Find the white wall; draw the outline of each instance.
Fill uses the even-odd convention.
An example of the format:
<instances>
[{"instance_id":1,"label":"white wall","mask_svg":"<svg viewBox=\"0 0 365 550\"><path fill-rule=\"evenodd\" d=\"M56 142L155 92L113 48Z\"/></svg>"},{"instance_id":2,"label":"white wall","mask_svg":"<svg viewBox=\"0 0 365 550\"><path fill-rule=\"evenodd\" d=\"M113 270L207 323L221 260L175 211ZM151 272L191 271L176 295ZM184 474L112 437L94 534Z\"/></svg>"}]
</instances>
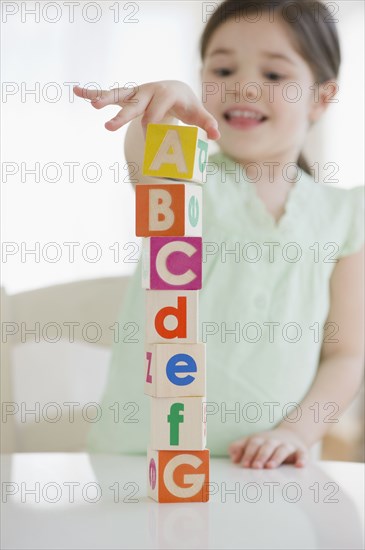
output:
<instances>
[{"instance_id":1,"label":"white wall","mask_svg":"<svg viewBox=\"0 0 365 550\"><path fill-rule=\"evenodd\" d=\"M158 1L149 0L140 2L79 2L74 8L74 22L69 22L69 9L64 2L2 2L2 79L3 83L2 122L3 176L5 168L17 170L16 175L9 175L2 185L2 241L9 251L13 245L14 255L3 256L2 283L10 293L72 280L131 273L136 264L127 260L127 255L135 250L135 246L126 244L138 242L134 235L134 198L131 184L123 181L125 176L123 150L125 127L113 134L104 128L104 122L116 114L118 107L108 107L97 112L86 101L73 97L66 83L77 82L83 85L93 81L106 89L131 82L141 83L160 79L178 79L189 83L199 96L199 71L198 41L202 26L202 1ZM340 169L340 185L348 187L361 183L364 179L362 157L363 145L363 2L347 0L330 4L340 4L338 17L344 56L339 102L326 117L311 139L311 158L320 162L337 162ZM56 170L51 168L38 182L29 174L21 181L21 162L26 170L33 167L38 161L41 172L48 163L57 163L61 176L58 182L46 181L56 177ZM98 163L102 174L100 180L94 183L83 180L82 170L89 162ZM97 262L87 261L85 251L93 258L96 250L86 244L97 242L102 255ZM110 166L119 163L122 181L114 182ZM71 181L66 163L79 162L75 170L75 181ZM75 260L71 263L67 242L80 243L75 249ZM32 255L22 256L21 252L37 247L40 251L39 261ZM40 20L26 10L34 9L35 4L40 4ZM119 242L120 255L118 261L110 247ZM109 8L118 5L120 10L118 23L113 20L115 12ZM24 93L37 86L40 90L37 96ZM97 17L96 7L100 10L100 20L94 23L88 21ZM58 262L50 262L56 253L62 255ZM87 174L89 179L96 175L91 168ZM61 97L53 102L57 89ZM57 248L46 244L53 242L57 244ZM47 21L58 17L54 24ZM11 9L18 12L7 15Z\"/></svg>"},{"instance_id":2,"label":"white wall","mask_svg":"<svg viewBox=\"0 0 365 550\"><path fill-rule=\"evenodd\" d=\"M364 3L357 0L344 0L335 2L325 1L337 12L335 16L338 20L342 58L339 81L339 91L336 102L332 103L318 124L309 135L306 150L311 161L319 163L321 180L331 185L348 188L364 184L364 64Z\"/></svg>"}]
</instances>

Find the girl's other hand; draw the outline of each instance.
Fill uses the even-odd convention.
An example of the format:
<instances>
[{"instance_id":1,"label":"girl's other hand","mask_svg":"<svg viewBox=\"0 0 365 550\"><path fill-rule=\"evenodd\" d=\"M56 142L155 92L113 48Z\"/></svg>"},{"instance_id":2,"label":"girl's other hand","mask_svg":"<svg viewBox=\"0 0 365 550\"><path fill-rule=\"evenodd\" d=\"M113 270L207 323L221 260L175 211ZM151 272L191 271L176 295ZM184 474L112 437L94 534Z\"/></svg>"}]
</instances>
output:
<instances>
[{"instance_id":1,"label":"girl's other hand","mask_svg":"<svg viewBox=\"0 0 365 550\"><path fill-rule=\"evenodd\" d=\"M242 467L259 469L264 468L275 468L283 464L293 464L297 467L301 467L305 466L309 459L308 449L304 442L290 429L280 428L276 428L272 430L255 434L234 442L229 447L229 453L233 463L239 463Z\"/></svg>"},{"instance_id":2,"label":"girl's other hand","mask_svg":"<svg viewBox=\"0 0 365 550\"><path fill-rule=\"evenodd\" d=\"M209 139L215 140L220 138L217 121L204 107L188 85L179 81L161 81L148 83L132 88L128 87L109 90L90 90L77 86L73 88L75 95L90 100L93 107L100 109L108 105L118 105L122 108L115 117L104 124L107 130L114 131L136 118L142 115L141 123L145 134L148 123L160 123L166 117L174 117L189 125L196 125L206 131Z\"/></svg>"}]
</instances>

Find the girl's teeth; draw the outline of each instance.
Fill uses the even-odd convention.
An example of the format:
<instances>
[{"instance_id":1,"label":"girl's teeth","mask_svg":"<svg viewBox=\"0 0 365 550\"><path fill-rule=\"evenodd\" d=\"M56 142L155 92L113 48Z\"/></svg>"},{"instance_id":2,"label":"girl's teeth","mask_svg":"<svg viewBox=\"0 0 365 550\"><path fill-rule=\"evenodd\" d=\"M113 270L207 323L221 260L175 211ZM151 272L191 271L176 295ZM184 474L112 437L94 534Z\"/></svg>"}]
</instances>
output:
<instances>
[{"instance_id":1,"label":"girl's teeth","mask_svg":"<svg viewBox=\"0 0 365 550\"><path fill-rule=\"evenodd\" d=\"M233 110L226 114L229 118L238 117L253 119L261 120L263 117L257 113L250 111Z\"/></svg>"}]
</instances>

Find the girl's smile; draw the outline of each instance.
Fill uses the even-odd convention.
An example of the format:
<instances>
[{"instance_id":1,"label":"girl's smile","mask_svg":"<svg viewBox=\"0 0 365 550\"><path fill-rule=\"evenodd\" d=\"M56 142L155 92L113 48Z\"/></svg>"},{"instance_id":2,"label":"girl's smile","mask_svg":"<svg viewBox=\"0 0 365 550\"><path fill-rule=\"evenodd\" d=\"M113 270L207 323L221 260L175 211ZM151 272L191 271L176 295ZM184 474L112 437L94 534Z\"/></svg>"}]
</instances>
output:
<instances>
[{"instance_id":1,"label":"girl's smile","mask_svg":"<svg viewBox=\"0 0 365 550\"><path fill-rule=\"evenodd\" d=\"M224 121L231 127L238 130L248 130L256 128L264 123L268 118L262 112L247 105L237 105L237 104L224 111L223 116Z\"/></svg>"}]
</instances>

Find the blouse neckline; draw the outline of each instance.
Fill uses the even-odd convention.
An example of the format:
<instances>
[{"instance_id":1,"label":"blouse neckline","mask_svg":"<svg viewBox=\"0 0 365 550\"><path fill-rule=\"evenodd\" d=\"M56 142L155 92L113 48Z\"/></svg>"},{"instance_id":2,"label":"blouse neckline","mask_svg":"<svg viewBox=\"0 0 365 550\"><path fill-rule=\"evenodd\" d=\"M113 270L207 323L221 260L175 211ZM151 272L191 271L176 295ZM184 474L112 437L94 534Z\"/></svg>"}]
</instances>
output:
<instances>
[{"instance_id":1,"label":"blouse neckline","mask_svg":"<svg viewBox=\"0 0 365 550\"><path fill-rule=\"evenodd\" d=\"M214 158L220 157L221 161L225 162L227 173L227 177L234 185L238 184L244 188L247 202L249 207L249 211L251 211L256 221L274 231L279 231L289 229L302 217L309 194L308 183L313 182L313 178L298 166L298 176L288 194L283 213L278 220L270 213L261 197L258 195L255 183L248 178L243 167L241 167L239 181L233 172L235 167L236 161L223 152L219 152L213 155Z\"/></svg>"}]
</instances>

